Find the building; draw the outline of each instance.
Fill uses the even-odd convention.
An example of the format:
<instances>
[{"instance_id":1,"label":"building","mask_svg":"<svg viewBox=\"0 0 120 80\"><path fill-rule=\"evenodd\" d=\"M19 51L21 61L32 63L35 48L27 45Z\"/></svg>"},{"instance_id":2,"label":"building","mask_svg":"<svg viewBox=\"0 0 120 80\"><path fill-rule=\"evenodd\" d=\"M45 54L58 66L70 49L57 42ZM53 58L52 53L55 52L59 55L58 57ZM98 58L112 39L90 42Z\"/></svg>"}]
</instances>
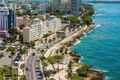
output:
<instances>
[{"instance_id":1,"label":"building","mask_svg":"<svg viewBox=\"0 0 120 80\"><path fill-rule=\"evenodd\" d=\"M62 29L62 24L60 19L54 16L50 16L48 19L48 20L43 21L37 18L34 19L31 26L29 27L25 27L23 31L23 38L24 42L28 42L33 41L42 37L49 32L56 32L61 29Z\"/></svg>"},{"instance_id":2,"label":"building","mask_svg":"<svg viewBox=\"0 0 120 80\"><path fill-rule=\"evenodd\" d=\"M50 7L52 11L59 10L61 5L61 0L49 0Z\"/></svg>"},{"instance_id":3,"label":"building","mask_svg":"<svg viewBox=\"0 0 120 80\"><path fill-rule=\"evenodd\" d=\"M8 29L8 22L9 10L5 3L4 2L3 0L0 4L0 34L6 32Z\"/></svg>"},{"instance_id":4,"label":"building","mask_svg":"<svg viewBox=\"0 0 120 80\"><path fill-rule=\"evenodd\" d=\"M47 31L55 32L61 29L62 28L62 24L61 19L60 19L55 16L50 16L46 22L46 26L48 27Z\"/></svg>"},{"instance_id":5,"label":"building","mask_svg":"<svg viewBox=\"0 0 120 80\"><path fill-rule=\"evenodd\" d=\"M34 20L32 25L29 27L25 27L23 30L23 41L26 42L30 42L35 40L43 36L39 33L41 33L41 26L42 26L40 21L37 19L35 20Z\"/></svg>"},{"instance_id":6,"label":"building","mask_svg":"<svg viewBox=\"0 0 120 80\"><path fill-rule=\"evenodd\" d=\"M19 16L21 17L16 17L16 25L17 27L21 27L24 26L22 27L26 26L30 26L32 22L31 18L29 17L31 16Z\"/></svg>"},{"instance_id":7,"label":"building","mask_svg":"<svg viewBox=\"0 0 120 80\"><path fill-rule=\"evenodd\" d=\"M34 27L25 27L23 30L23 41L26 42L30 42L35 40L39 38L39 33L37 29L39 28L37 27L32 28Z\"/></svg>"},{"instance_id":8,"label":"building","mask_svg":"<svg viewBox=\"0 0 120 80\"><path fill-rule=\"evenodd\" d=\"M14 10L13 9L9 9L8 22L8 29L13 28L16 26L16 15Z\"/></svg>"},{"instance_id":9,"label":"building","mask_svg":"<svg viewBox=\"0 0 120 80\"><path fill-rule=\"evenodd\" d=\"M71 9L71 0L67 0L67 11L69 11L70 13Z\"/></svg>"},{"instance_id":10,"label":"building","mask_svg":"<svg viewBox=\"0 0 120 80\"><path fill-rule=\"evenodd\" d=\"M79 12L81 0L71 0L71 11L73 15L79 15Z\"/></svg>"},{"instance_id":11,"label":"building","mask_svg":"<svg viewBox=\"0 0 120 80\"><path fill-rule=\"evenodd\" d=\"M49 0L32 0L31 3L32 1L32 6L34 10L32 10L33 15L35 13L36 14L37 13L41 13L42 14L46 13L46 11L48 8L49 4Z\"/></svg>"},{"instance_id":12,"label":"building","mask_svg":"<svg viewBox=\"0 0 120 80\"><path fill-rule=\"evenodd\" d=\"M15 27L16 25L16 20L15 11L12 9L8 8L4 1L5 0L2 0L1 4L0 2L0 35L2 35L6 34L9 28ZM5 35L5 36L6 36L7 35Z\"/></svg>"}]
</instances>

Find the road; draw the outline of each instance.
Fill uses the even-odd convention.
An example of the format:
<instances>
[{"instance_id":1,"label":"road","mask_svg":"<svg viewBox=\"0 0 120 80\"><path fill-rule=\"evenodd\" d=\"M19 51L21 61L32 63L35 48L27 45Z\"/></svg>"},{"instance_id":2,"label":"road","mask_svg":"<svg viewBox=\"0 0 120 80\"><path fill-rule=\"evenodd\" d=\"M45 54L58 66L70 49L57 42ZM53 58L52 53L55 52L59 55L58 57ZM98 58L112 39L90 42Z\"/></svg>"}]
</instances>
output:
<instances>
[{"instance_id":1,"label":"road","mask_svg":"<svg viewBox=\"0 0 120 80\"><path fill-rule=\"evenodd\" d=\"M24 59L26 59L25 62L26 72L26 76L27 80L44 80L43 68L42 67L41 61L40 59L38 63L39 56L38 58L39 55L35 54L34 56L33 53L33 52L37 53L37 52L32 50L28 50L28 56ZM55 37L56 35L56 33L53 34L47 37L48 38L50 39ZM64 24L64 26L65 26L65 25ZM64 27L63 26L63 28L64 28ZM59 31L60 31L60 30L59 29ZM40 40L41 40L41 39L40 38Z\"/></svg>"},{"instance_id":2,"label":"road","mask_svg":"<svg viewBox=\"0 0 120 80\"><path fill-rule=\"evenodd\" d=\"M53 46L49 49L47 51L45 54L45 57L47 57L51 55L54 55L54 52L61 47L63 47L63 45L61 45L71 41L72 40L74 40L76 36L81 35L89 28L87 26L83 28L79 31L78 31L72 35L64 39L58 43Z\"/></svg>"},{"instance_id":3,"label":"road","mask_svg":"<svg viewBox=\"0 0 120 80\"><path fill-rule=\"evenodd\" d=\"M42 65L39 59L39 56L37 54L33 54L34 50L33 53L32 51L27 59L26 64L25 62L26 72L26 76L27 80L44 80L43 77L44 79L43 74L43 72Z\"/></svg>"},{"instance_id":4,"label":"road","mask_svg":"<svg viewBox=\"0 0 120 80\"><path fill-rule=\"evenodd\" d=\"M35 65L36 57L32 55L30 55L25 65L26 69L26 76L27 80L36 80L35 69Z\"/></svg>"}]
</instances>

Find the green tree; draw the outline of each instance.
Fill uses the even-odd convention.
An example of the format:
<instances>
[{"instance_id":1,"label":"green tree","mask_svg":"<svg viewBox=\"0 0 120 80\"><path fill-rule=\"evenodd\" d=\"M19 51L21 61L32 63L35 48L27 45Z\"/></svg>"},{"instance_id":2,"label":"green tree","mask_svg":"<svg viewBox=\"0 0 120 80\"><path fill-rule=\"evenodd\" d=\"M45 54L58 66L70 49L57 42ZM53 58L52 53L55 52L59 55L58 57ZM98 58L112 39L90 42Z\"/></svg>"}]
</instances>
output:
<instances>
[{"instance_id":1,"label":"green tree","mask_svg":"<svg viewBox=\"0 0 120 80\"><path fill-rule=\"evenodd\" d=\"M83 4L81 8L82 14L83 14L81 18L82 18L84 25L88 25L88 26L93 22L91 16L92 18L92 16L95 12L93 6L89 4Z\"/></svg>"},{"instance_id":2,"label":"green tree","mask_svg":"<svg viewBox=\"0 0 120 80\"><path fill-rule=\"evenodd\" d=\"M68 79L71 79L72 75L72 62L70 61L68 65L67 75Z\"/></svg>"},{"instance_id":3,"label":"green tree","mask_svg":"<svg viewBox=\"0 0 120 80\"><path fill-rule=\"evenodd\" d=\"M47 59L47 60L52 66L54 70L56 70L54 66L54 64L60 62L63 58L63 56L61 55L56 55L54 56L49 56Z\"/></svg>"},{"instance_id":4,"label":"green tree","mask_svg":"<svg viewBox=\"0 0 120 80\"><path fill-rule=\"evenodd\" d=\"M15 28L9 28L8 32L12 35L18 34L19 33L17 29Z\"/></svg>"},{"instance_id":5,"label":"green tree","mask_svg":"<svg viewBox=\"0 0 120 80\"><path fill-rule=\"evenodd\" d=\"M84 64L83 63L82 67L77 70L77 73L81 76L86 77L87 75L87 73L91 67L90 65Z\"/></svg>"},{"instance_id":6,"label":"green tree","mask_svg":"<svg viewBox=\"0 0 120 80\"><path fill-rule=\"evenodd\" d=\"M76 74L73 74L70 80L85 80L83 78Z\"/></svg>"},{"instance_id":7,"label":"green tree","mask_svg":"<svg viewBox=\"0 0 120 80\"><path fill-rule=\"evenodd\" d=\"M82 8L83 15L85 15L92 16L95 12L95 11L92 5L88 4L83 4L82 6L83 10Z\"/></svg>"},{"instance_id":8,"label":"green tree","mask_svg":"<svg viewBox=\"0 0 120 80\"><path fill-rule=\"evenodd\" d=\"M25 75L22 75L20 78L20 80L27 80Z\"/></svg>"},{"instance_id":9,"label":"green tree","mask_svg":"<svg viewBox=\"0 0 120 80\"><path fill-rule=\"evenodd\" d=\"M25 54L27 53L27 48L20 48L20 54L24 55Z\"/></svg>"},{"instance_id":10,"label":"green tree","mask_svg":"<svg viewBox=\"0 0 120 80\"><path fill-rule=\"evenodd\" d=\"M51 78L48 80L55 80L57 79Z\"/></svg>"},{"instance_id":11,"label":"green tree","mask_svg":"<svg viewBox=\"0 0 120 80\"><path fill-rule=\"evenodd\" d=\"M83 22L84 24L89 26L93 21L92 20L91 16L88 16L86 15L82 17Z\"/></svg>"},{"instance_id":12,"label":"green tree","mask_svg":"<svg viewBox=\"0 0 120 80\"><path fill-rule=\"evenodd\" d=\"M80 20L78 16L70 16L69 15L68 20L70 20L70 23L73 24L79 24L80 22Z\"/></svg>"},{"instance_id":13,"label":"green tree","mask_svg":"<svg viewBox=\"0 0 120 80\"><path fill-rule=\"evenodd\" d=\"M17 50L13 47L8 47L7 51L13 53L17 52L15 51Z\"/></svg>"},{"instance_id":14,"label":"green tree","mask_svg":"<svg viewBox=\"0 0 120 80\"><path fill-rule=\"evenodd\" d=\"M17 16L23 16L27 14L27 11L23 9L22 10L22 11L17 10L16 13Z\"/></svg>"}]
</instances>

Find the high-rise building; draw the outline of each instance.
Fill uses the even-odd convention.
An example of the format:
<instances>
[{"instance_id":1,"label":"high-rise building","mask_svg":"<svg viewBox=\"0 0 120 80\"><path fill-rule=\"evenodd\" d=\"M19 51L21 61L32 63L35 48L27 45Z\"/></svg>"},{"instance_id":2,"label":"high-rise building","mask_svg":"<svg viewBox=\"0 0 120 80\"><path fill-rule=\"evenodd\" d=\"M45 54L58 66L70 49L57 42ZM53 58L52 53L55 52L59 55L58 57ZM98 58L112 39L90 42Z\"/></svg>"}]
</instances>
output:
<instances>
[{"instance_id":1,"label":"high-rise building","mask_svg":"<svg viewBox=\"0 0 120 80\"><path fill-rule=\"evenodd\" d=\"M0 32L5 32L8 28L8 20L9 10L4 1L4 0L0 3Z\"/></svg>"},{"instance_id":2,"label":"high-rise building","mask_svg":"<svg viewBox=\"0 0 120 80\"><path fill-rule=\"evenodd\" d=\"M23 40L24 42L28 42L33 41L43 36L42 35L41 32L42 34L41 29L41 28L45 26L43 24L42 26L42 21L37 18L35 19L34 20L31 26L29 27L25 27L23 30Z\"/></svg>"},{"instance_id":3,"label":"high-rise building","mask_svg":"<svg viewBox=\"0 0 120 80\"><path fill-rule=\"evenodd\" d=\"M10 28L14 28L16 25L16 15L14 10L10 9L9 9L8 22L8 30Z\"/></svg>"},{"instance_id":4,"label":"high-rise building","mask_svg":"<svg viewBox=\"0 0 120 80\"><path fill-rule=\"evenodd\" d=\"M79 15L79 12L81 0L71 0L71 11L73 15Z\"/></svg>"},{"instance_id":5,"label":"high-rise building","mask_svg":"<svg viewBox=\"0 0 120 80\"><path fill-rule=\"evenodd\" d=\"M49 4L49 0L31 0L32 4L32 6L34 10L32 10L33 15L35 13L36 14L37 13L41 13L42 14L46 13L46 11L48 8Z\"/></svg>"},{"instance_id":6,"label":"high-rise building","mask_svg":"<svg viewBox=\"0 0 120 80\"><path fill-rule=\"evenodd\" d=\"M15 27L16 23L15 11L7 7L7 6L4 1L5 0L1 0L3 1L0 3L0 34L3 34L7 32L10 27Z\"/></svg>"},{"instance_id":7,"label":"high-rise building","mask_svg":"<svg viewBox=\"0 0 120 80\"><path fill-rule=\"evenodd\" d=\"M67 11L71 11L71 0L67 0Z\"/></svg>"},{"instance_id":8,"label":"high-rise building","mask_svg":"<svg viewBox=\"0 0 120 80\"><path fill-rule=\"evenodd\" d=\"M61 5L61 0L49 0L50 7L52 11L59 10Z\"/></svg>"}]
</instances>

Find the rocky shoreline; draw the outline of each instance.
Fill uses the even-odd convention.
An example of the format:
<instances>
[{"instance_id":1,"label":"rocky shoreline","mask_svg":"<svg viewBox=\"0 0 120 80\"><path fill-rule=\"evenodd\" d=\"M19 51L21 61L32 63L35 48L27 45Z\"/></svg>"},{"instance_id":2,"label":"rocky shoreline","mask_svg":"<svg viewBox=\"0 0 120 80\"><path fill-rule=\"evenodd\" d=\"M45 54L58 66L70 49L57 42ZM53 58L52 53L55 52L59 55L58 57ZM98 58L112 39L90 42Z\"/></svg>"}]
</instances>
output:
<instances>
[{"instance_id":1,"label":"rocky shoreline","mask_svg":"<svg viewBox=\"0 0 120 80\"><path fill-rule=\"evenodd\" d=\"M83 37L85 34L86 33L90 31L94 28L94 24L93 24L89 26L85 26L81 28L81 29L70 36L64 39L58 43L46 52L47 55L45 56L46 58L50 56L61 55L61 52L63 56L67 58L68 64L65 65L72 67L69 69L69 67L66 68L68 68L68 72L71 71L69 74L74 74L78 76L75 78L80 77L82 78L80 80L104 80L105 78L105 76L103 72L102 71L98 71L91 68L93 67L87 64L82 64L78 61L80 61L80 57L82 57L71 50L71 45L72 47L75 43L77 41L81 38L79 37ZM71 78L76 77L73 75L70 76L69 75L67 79L63 79L66 80L78 80L80 79L68 79ZM56 50L60 50L60 54L57 54L51 52L55 52L55 48ZM64 67L63 71L66 72L65 68ZM62 53L61 51L62 49ZM62 76L64 76L63 74Z\"/></svg>"},{"instance_id":2,"label":"rocky shoreline","mask_svg":"<svg viewBox=\"0 0 120 80\"><path fill-rule=\"evenodd\" d=\"M103 72L101 71L96 70L94 69L90 69L93 67L91 67L86 74L87 76L87 77L83 79L85 80L104 80L105 78L105 76ZM84 36L84 33L86 33L90 31L94 28L94 25L95 24L91 25L85 29L83 34L81 35L77 37L79 38L81 37ZM73 52L72 56L76 57L78 61L80 61L80 55L77 54ZM80 65L84 65L86 64L82 64ZM77 63L79 64L79 62ZM90 66L90 65L89 64L89 66Z\"/></svg>"}]
</instances>

